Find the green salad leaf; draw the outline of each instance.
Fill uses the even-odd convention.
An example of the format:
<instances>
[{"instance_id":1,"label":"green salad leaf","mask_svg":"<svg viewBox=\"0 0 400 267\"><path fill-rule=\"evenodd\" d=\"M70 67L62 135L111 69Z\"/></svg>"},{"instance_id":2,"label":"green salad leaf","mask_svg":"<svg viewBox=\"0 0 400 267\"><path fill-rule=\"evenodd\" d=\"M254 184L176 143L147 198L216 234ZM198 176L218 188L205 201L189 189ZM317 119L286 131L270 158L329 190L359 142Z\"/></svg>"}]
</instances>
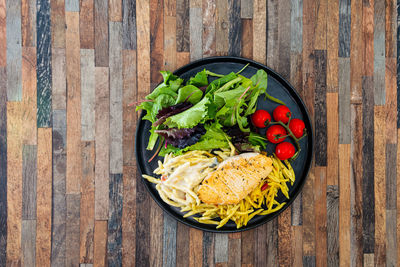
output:
<instances>
[{"instance_id":1,"label":"green salad leaf","mask_svg":"<svg viewBox=\"0 0 400 267\"><path fill-rule=\"evenodd\" d=\"M194 104L198 103L201 99L203 95L203 91L200 90L200 89L193 85L187 85L179 89L178 96L175 104L181 103L185 101L189 101L190 103Z\"/></svg>"}]
</instances>

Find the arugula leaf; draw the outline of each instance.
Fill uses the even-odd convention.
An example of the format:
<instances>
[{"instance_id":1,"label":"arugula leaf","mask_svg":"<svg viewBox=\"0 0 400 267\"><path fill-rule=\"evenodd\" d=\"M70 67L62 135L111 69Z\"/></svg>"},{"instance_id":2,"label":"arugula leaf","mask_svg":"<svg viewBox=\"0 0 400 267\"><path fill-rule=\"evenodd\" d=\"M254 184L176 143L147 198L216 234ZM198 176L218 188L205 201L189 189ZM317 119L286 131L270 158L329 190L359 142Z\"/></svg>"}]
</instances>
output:
<instances>
[{"instance_id":1,"label":"arugula leaf","mask_svg":"<svg viewBox=\"0 0 400 267\"><path fill-rule=\"evenodd\" d=\"M255 87L256 86L261 89L260 94L264 94L266 92L268 81L268 76L266 72L263 70L261 69L257 71L255 75L253 75L250 79Z\"/></svg>"},{"instance_id":2,"label":"arugula leaf","mask_svg":"<svg viewBox=\"0 0 400 267\"><path fill-rule=\"evenodd\" d=\"M178 96L175 103L176 104L184 102L189 97L188 101L193 104L195 104L198 102L199 102L203 95L203 93L200 89L195 86L191 85L187 85L179 89L178 94Z\"/></svg>"},{"instance_id":3,"label":"arugula leaf","mask_svg":"<svg viewBox=\"0 0 400 267\"><path fill-rule=\"evenodd\" d=\"M194 76L196 77L191 77L187 83L187 85L193 85L199 87L205 86L209 84L208 83L207 73L205 69L203 71L199 72Z\"/></svg>"},{"instance_id":4,"label":"arugula leaf","mask_svg":"<svg viewBox=\"0 0 400 267\"><path fill-rule=\"evenodd\" d=\"M164 84L168 85L170 81L173 81L178 79L178 76L177 76L173 74L169 71L160 71L161 75L162 75L164 80Z\"/></svg>"},{"instance_id":5,"label":"arugula leaf","mask_svg":"<svg viewBox=\"0 0 400 267\"><path fill-rule=\"evenodd\" d=\"M261 91L261 89L257 87L251 91L250 98L247 109L246 110L244 115L247 116L252 114L256 111L257 105L257 101Z\"/></svg>"},{"instance_id":6,"label":"arugula leaf","mask_svg":"<svg viewBox=\"0 0 400 267\"><path fill-rule=\"evenodd\" d=\"M233 80L238 77L234 72L231 72L231 73L213 81L209 84L206 90L206 93L210 93L211 94L216 90L227 83L228 82L232 80Z\"/></svg>"},{"instance_id":7,"label":"arugula leaf","mask_svg":"<svg viewBox=\"0 0 400 267\"><path fill-rule=\"evenodd\" d=\"M159 86L155 88L153 92L146 96L146 99L154 100L155 99L160 95L165 94L169 95L175 98L176 99L178 95L175 91L171 90L172 89L168 86L164 84L160 84Z\"/></svg>"}]
</instances>

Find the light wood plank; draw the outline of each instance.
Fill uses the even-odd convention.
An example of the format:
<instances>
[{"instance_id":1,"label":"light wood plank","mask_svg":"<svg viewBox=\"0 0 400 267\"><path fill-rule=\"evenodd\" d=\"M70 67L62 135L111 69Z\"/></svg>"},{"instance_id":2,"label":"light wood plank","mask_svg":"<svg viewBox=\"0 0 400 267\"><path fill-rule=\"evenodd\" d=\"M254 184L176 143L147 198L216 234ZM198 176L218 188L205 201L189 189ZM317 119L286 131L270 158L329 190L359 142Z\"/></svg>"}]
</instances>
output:
<instances>
[{"instance_id":1,"label":"light wood plank","mask_svg":"<svg viewBox=\"0 0 400 267\"><path fill-rule=\"evenodd\" d=\"M32 145L23 145L22 158L22 193L22 220L32 220L36 219L36 200L37 178L37 147Z\"/></svg>"},{"instance_id":2,"label":"light wood plank","mask_svg":"<svg viewBox=\"0 0 400 267\"><path fill-rule=\"evenodd\" d=\"M316 167L315 172L314 196L315 198L315 244L316 252L315 250L316 260L316 266L322 266L326 265L327 259L327 197L326 190L327 186L326 167Z\"/></svg>"},{"instance_id":3,"label":"light wood plank","mask_svg":"<svg viewBox=\"0 0 400 267\"><path fill-rule=\"evenodd\" d=\"M374 22L373 35L374 49L373 48L374 55L374 91L374 95L375 105L384 105L386 96L385 83L385 0L378 0L374 2ZM379 263L375 261L376 265Z\"/></svg>"},{"instance_id":4,"label":"light wood plank","mask_svg":"<svg viewBox=\"0 0 400 267\"><path fill-rule=\"evenodd\" d=\"M242 19L242 41L241 39L242 47L241 56L246 58L250 58L250 60L253 56L253 20L247 19Z\"/></svg>"},{"instance_id":5,"label":"light wood plank","mask_svg":"<svg viewBox=\"0 0 400 267\"><path fill-rule=\"evenodd\" d=\"M51 30L52 44L52 48L65 48L66 43L65 40L65 34L66 30L65 29L65 0L52 0L51 3Z\"/></svg>"},{"instance_id":6,"label":"light wood plank","mask_svg":"<svg viewBox=\"0 0 400 267\"><path fill-rule=\"evenodd\" d=\"M175 219L168 215L164 214L163 236L163 266L176 266L176 240L177 222Z\"/></svg>"},{"instance_id":7,"label":"light wood plank","mask_svg":"<svg viewBox=\"0 0 400 267\"><path fill-rule=\"evenodd\" d=\"M397 130L397 142L396 161L396 190L400 190L400 130ZM397 252L398 262L400 262L400 212L397 212L396 234L397 240ZM397 191L396 198L396 208L400 207L400 195Z\"/></svg>"},{"instance_id":8,"label":"light wood plank","mask_svg":"<svg viewBox=\"0 0 400 267\"><path fill-rule=\"evenodd\" d=\"M0 0L0 66L2 67L6 67L7 65L7 42L6 23L6 0Z\"/></svg>"},{"instance_id":9,"label":"light wood plank","mask_svg":"<svg viewBox=\"0 0 400 267\"><path fill-rule=\"evenodd\" d=\"M314 168L310 170L310 171L303 189L303 256L311 256L315 255L315 220L314 222L315 215L314 202L315 204L314 193L314 187L315 181Z\"/></svg>"},{"instance_id":10,"label":"light wood plank","mask_svg":"<svg viewBox=\"0 0 400 267\"><path fill-rule=\"evenodd\" d=\"M7 106L6 77L6 67L0 67L0 133L0 208L0 264L5 266L7 259L6 260L7 241L7 208L7 166Z\"/></svg>"},{"instance_id":11,"label":"light wood plank","mask_svg":"<svg viewBox=\"0 0 400 267\"><path fill-rule=\"evenodd\" d=\"M67 27L66 32L66 66L67 88L67 159L66 194L74 193L75 194L80 192L80 179L82 167L81 164L81 123L79 119L81 116L81 86L80 53L79 30L79 13L75 12L66 12L66 23Z\"/></svg>"},{"instance_id":12,"label":"light wood plank","mask_svg":"<svg viewBox=\"0 0 400 267\"><path fill-rule=\"evenodd\" d=\"M24 266L35 266L36 252L36 220L22 220L21 237L22 256L21 265Z\"/></svg>"},{"instance_id":13,"label":"light wood plank","mask_svg":"<svg viewBox=\"0 0 400 267\"><path fill-rule=\"evenodd\" d=\"M203 1L202 12L203 12L202 16L203 30L202 34L203 42L203 48L202 46L203 53L203 57L214 56L216 52L216 14L216 0L208 1Z\"/></svg>"},{"instance_id":14,"label":"light wood plank","mask_svg":"<svg viewBox=\"0 0 400 267\"><path fill-rule=\"evenodd\" d=\"M386 210L387 233L386 234L387 249L386 254L386 262L387 266L398 266L398 259L397 248L396 239L397 241L396 232L396 218L397 214L396 210Z\"/></svg>"},{"instance_id":15,"label":"light wood plank","mask_svg":"<svg viewBox=\"0 0 400 267\"><path fill-rule=\"evenodd\" d=\"M159 72L163 68L164 58L163 60L164 54L163 48L164 46L164 25L165 21L164 16L164 4L166 7L165 13L167 13L167 7L168 3L163 4L161 0L151 0L150 3L150 66L151 64L150 75L151 87L154 88L158 83L162 81L162 77Z\"/></svg>"},{"instance_id":16,"label":"light wood plank","mask_svg":"<svg viewBox=\"0 0 400 267\"><path fill-rule=\"evenodd\" d=\"M288 207L278 218L278 260L279 266L292 266L294 258L292 254L293 236L293 230L291 226L291 207Z\"/></svg>"},{"instance_id":17,"label":"light wood plank","mask_svg":"<svg viewBox=\"0 0 400 267\"><path fill-rule=\"evenodd\" d=\"M327 266L333 267L335 266L339 266L339 190L338 185L328 185L327 188L327 231Z\"/></svg>"},{"instance_id":18,"label":"light wood plank","mask_svg":"<svg viewBox=\"0 0 400 267\"><path fill-rule=\"evenodd\" d=\"M315 35L314 48L318 50L323 50L327 49L327 17L328 11L327 9L329 0L318 0L320 1L316 1L316 24Z\"/></svg>"},{"instance_id":19,"label":"light wood plank","mask_svg":"<svg viewBox=\"0 0 400 267\"><path fill-rule=\"evenodd\" d=\"M303 238L303 233L302 226L295 226L293 231L294 233L293 237L294 243L293 247L294 249L294 253L293 266L299 266L302 264L303 254L302 244Z\"/></svg>"},{"instance_id":20,"label":"light wood plank","mask_svg":"<svg viewBox=\"0 0 400 267\"><path fill-rule=\"evenodd\" d=\"M67 205L66 212L66 245L65 260L66 266L76 266L79 264L80 248L79 244L80 236L80 194L66 194L66 207Z\"/></svg>"},{"instance_id":21,"label":"light wood plank","mask_svg":"<svg viewBox=\"0 0 400 267\"><path fill-rule=\"evenodd\" d=\"M94 141L95 135L95 74L94 53L94 49L80 49L81 58L80 56L81 82L81 136L81 141Z\"/></svg>"},{"instance_id":22,"label":"light wood plank","mask_svg":"<svg viewBox=\"0 0 400 267\"><path fill-rule=\"evenodd\" d=\"M51 235L52 213L52 128L38 128L38 135L37 158L38 159L37 170L37 216L36 239L36 266L50 266L51 246Z\"/></svg>"},{"instance_id":23,"label":"light wood plank","mask_svg":"<svg viewBox=\"0 0 400 267\"><path fill-rule=\"evenodd\" d=\"M94 235L94 258L93 267L107 266L106 265L107 235L107 221L100 221L96 220L95 222Z\"/></svg>"},{"instance_id":24,"label":"light wood plank","mask_svg":"<svg viewBox=\"0 0 400 267\"><path fill-rule=\"evenodd\" d=\"M190 227L185 225L181 223L178 223L177 228L177 245L176 249L177 251L176 262L176 266L179 267L184 267L189 265L189 256L190 246L187 245L190 244L190 232Z\"/></svg>"},{"instance_id":25,"label":"light wood plank","mask_svg":"<svg viewBox=\"0 0 400 267\"><path fill-rule=\"evenodd\" d=\"M150 88L150 14L149 3L143 0L139 0L136 4L137 4L136 14L137 22L137 62L141 62L137 66L137 86L139 91L138 94L138 99L144 99L145 95L149 92Z\"/></svg>"},{"instance_id":26,"label":"light wood plank","mask_svg":"<svg viewBox=\"0 0 400 267\"><path fill-rule=\"evenodd\" d=\"M340 242L339 251L339 262L341 266L350 266L350 257L351 253L350 246L350 186L350 144L339 144L339 153L341 156L339 159L339 212L339 244Z\"/></svg>"},{"instance_id":27,"label":"light wood plank","mask_svg":"<svg viewBox=\"0 0 400 267\"><path fill-rule=\"evenodd\" d=\"M374 0L368 1L363 1L363 13L362 17L363 33L363 58L364 66L363 68L365 76L372 76L374 73L374 67L373 69L374 63L374 3L373 5Z\"/></svg>"},{"instance_id":28,"label":"light wood plank","mask_svg":"<svg viewBox=\"0 0 400 267\"><path fill-rule=\"evenodd\" d=\"M260 32L264 32L267 26L267 22L266 20L267 16L267 12L266 5L265 1L259 0L254 0L253 9L253 37L257 35L257 38L253 38L253 59L265 65L267 60L266 54L267 56L266 45L266 36L263 34L257 34Z\"/></svg>"},{"instance_id":29,"label":"light wood plank","mask_svg":"<svg viewBox=\"0 0 400 267\"><path fill-rule=\"evenodd\" d=\"M21 10L22 30L22 47L35 47L36 45L36 1L34 0L22 0L21 3Z\"/></svg>"},{"instance_id":30,"label":"light wood plank","mask_svg":"<svg viewBox=\"0 0 400 267\"><path fill-rule=\"evenodd\" d=\"M80 8L79 1L80 0L65 0L65 11L68 12L79 12L79 6Z\"/></svg>"},{"instance_id":31,"label":"light wood plank","mask_svg":"<svg viewBox=\"0 0 400 267\"><path fill-rule=\"evenodd\" d=\"M338 149L339 137L338 139L339 132L338 123L339 125L338 116L338 93L327 93L327 101L326 99L327 105L327 185L338 185Z\"/></svg>"},{"instance_id":32,"label":"light wood plank","mask_svg":"<svg viewBox=\"0 0 400 267\"><path fill-rule=\"evenodd\" d=\"M363 38L362 34L362 0L351 1L351 29L350 52L350 67L351 71L350 76L351 100L352 103L362 103L362 86L363 64L363 59L362 52L363 44L360 40Z\"/></svg>"},{"instance_id":33,"label":"light wood plank","mask_svg":"<svg viewBox=\"0 0 400 267\"><path fill-rule=\"evenodd\" d=\"M177 65L176 50L177 49L176 42L176 17L170 16L164 16L164 28L163 26L164 34L163 32L164 37L163 50L164 50L163 61L163 69L171 71L175 70Z\"/></svg>"},{"instance_id":34,"label":"light wood plank","mask_svg":"<svg viewBox=\"0 0 400 267\"><path fill-rule=\"evenodd\" d=\"M255 237L256 231L257 230L253 229L251 230L245 231L241 233L241 254L242 264L254 265L255 259L254 246L255 248Z\"/></svg>"},{"instance_id":35,"label":"light wood plank","mask_svg":"<svg viewBox=\"0 0 400 267\"><path fill-rule=\"evenodd\" d=\"M228 266L232 266L239 267L242 265L241 262L241 243L240 234L238 234L239 238L229 238L229 251L228 262ZM229 234L231 235L235 235L239 233L235 233L236 234Z\"/></svg>"},{"instance_id":36,"label":"light wood plank","mask_svg":"<svg viewBox=\"0 0 400 267\"><path fill-rule=\"evenodd\" d=\"M192 7L192 2L195 0L191 0L191 5L189 13L189 20L190 42L190 57L191 61L197 60L202 58L203 53L202 48L203 44L202 43L202 9L200 4L200 7ZM220 0L223 1L225 0Z\"/></svg>"},{"instance_id":37,"label":"light wood plank","mask_svg":"<svg viewBox=\"0 0 400 267\"><path fill-rule=\"evenodd\" d=\"M177 52L189 52L190 47L189 18L189 0L176 0L176 20L177 18L176 25L176 36L177 48Z\"/></svg>"},{"instance_id":38,"label":"light wood plank","mask_svg":"<svg viewBox=\"0 0 400 267\"><path fill-rule=\"evenodd\" d=\"M162 266L163 258L163 253L162 255L163 247L162 249L163 241L163 235L164 215L161 209L155 201L150 201L150 216L149 220L150 228L150 245L149 250L150 256L149 258L150 262L150 266ZM199 250L196 252L199 253Z\"/></svg>"},{"instance_id":39,"label":"light wood plank","mask_svg":"<svg viewBox=\"0 0 400 267\"><path fill-rule=\"evenodd\" d=\"M215 261L216 263L221 262L228 262L228 235L224 234L215 234L215 249L214 253L215 257Z\"/></svg>"},{"instance_id":40,"label":"light wood plank","mask_svg":"<svg viewBox=\"0 0 400 267\"><path fill-rule=\"evenodd\" d=\"M83 0L81 1L80 2L80 11L79 15L80 27L80 45L81 49L94 49L95 44L94 27L94 0Z\"/></svg>"},{"instance_id":41,"label":"light wood plank","mask_svg":"<svg viewBox=\"0 0 400 267\"><path fill-rule=\"evenodd\" d=\"M109 20L115 22L121 22L122 20L122 12L123 14L122 2L124 1L120 0L110 0L109 3Z\"/></svg>"},{"instance_id":42,"label":"light wood plank","mask_svg":"<svg viewBox=\"0 0 400 267\"><path fill-rule=\"evenodd\" d=\"M371 267L375 266L374 261L374 254L372 253L370 254L369 252L368 254L364 254L364 266L367 267Z\"/></svg>"},{"instance_id":43,"label":"light wood plank","mask_svg":"<svg viewBox=\"0 0 400 267\"><path fill-rule=\"evenodd\" d=\"M350 111L350 60L347 58L340 58L339 61L339 96L338 94L339 100L339 144L350 144L350 115L349 117Z\"/></svg>"},{"instance_id":44,"label":"light wood plank","mask_svg":"<svg viewBox=\"0 0 400 267\"><path fill-rule=\"evenodd\" d=\"M65 60L66 53L64 48L53 48L52 51L52 106L53 110L66 110L66 92L67 94L66 85L66 58Z\"/></svg>"},{"instance_id":45,"label":"light wood plank","mask_svg":"<svg viewBox=\"0 0 400 267\"><path fill-rule=\"evenodd\" d=\"M386 94L386 99L385 103L387 116L386 119L386 142L391 144L395 144L397 140L395 133L397 128L397 97L398 99L397 92L397 66L396 59L392 58L386 58L385 78Z\"/></svg>"},{"instance_id":46,"label":"light wood plank","mask_svg":"<svg viewBox=\"0 0 400 267\"><path fill-rule=\"evenodd\" d=\"M122 262L123 266L132 266L135 264L136 254L136 173L136 166L124 166L123 175L123 201L124 201L122 209L122 248L123 246L122 255Z\"/></svg>"},{"instance_id":47,"label":"light wood plank","mask_svg":"<svg viewBox=\"0 0 400 267\"><path fill-rule=\"evenodd\" d=\"M301 53L303 48L302 46L302 42L303 20L303 1L301 0L291 0L291 13L290 20L291 18L290 24L291 52L300 53Z\"/></svg>"},{"instance_id":48,"label":"light wood plank","mask_svg":"<svg viewBox=\"0 0 400 267\"><path fill-rule=\"evenodd\" d=\"M244 19L251 19L253 16L253 0L241 0L241 18Z\"/></svg>"}]
</instances>

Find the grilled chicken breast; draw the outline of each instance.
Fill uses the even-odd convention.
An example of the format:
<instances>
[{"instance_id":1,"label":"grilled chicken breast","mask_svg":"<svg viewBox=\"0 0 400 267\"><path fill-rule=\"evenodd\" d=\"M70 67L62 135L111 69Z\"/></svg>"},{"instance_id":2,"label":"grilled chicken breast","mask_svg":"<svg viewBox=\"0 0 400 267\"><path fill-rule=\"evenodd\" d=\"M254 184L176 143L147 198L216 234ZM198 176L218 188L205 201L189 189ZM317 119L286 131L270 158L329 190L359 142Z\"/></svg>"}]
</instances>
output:
<instances>
[{"instance_id":1,"label":"grilled chicken breast","mask_svg":"<svg viewBox=\"0 0 400 267\"><path fill-rule=\"evenodd\" d=\"M231 157L221 163L216 170L209 174L203 181L198 191L198 196L204 203L213 204L235 204L244 198L257 187L262 180L265 179L272 170L272 160L267 156L257 153L246 153Z\"/></svg>"}]
</instances>

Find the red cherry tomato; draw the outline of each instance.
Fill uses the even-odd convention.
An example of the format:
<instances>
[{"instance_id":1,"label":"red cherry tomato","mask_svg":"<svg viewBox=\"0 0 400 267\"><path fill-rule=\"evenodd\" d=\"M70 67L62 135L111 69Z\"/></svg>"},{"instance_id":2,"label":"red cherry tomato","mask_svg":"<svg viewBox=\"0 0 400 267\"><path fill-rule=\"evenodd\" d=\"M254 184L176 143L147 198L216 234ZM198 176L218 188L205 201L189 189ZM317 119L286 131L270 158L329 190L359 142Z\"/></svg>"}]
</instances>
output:
<instances>
[{"instance_id":1,"label":"red cherry tomato","mask_svg":"<svg viewBox=\"0 0 400 267\"><path fill-rule=\"evenodd\" d=\"M294 145L288 142L282 142L276 146L275 151L276 156L281 160L285 160L291 158L295 153L295 149Z\"/></svg>"},{"instance_id":2,"label":"red cherry tomato","mask_svg":"<svg viewBox=\"0 0 400 267\"><path fill-rule=\"evenodd\" d=\"M289 115L290 117L291 113L288 107L284 105L279 105L281 106L276 107L274 111L273 112L273 117L275 121L281 121L286 124L289 120Z\"/></svg>"},{"instance_id":3,"label":"red cherry tomato","mask_svg":"<svg viewBox=\"0 0 400 267\"><path fill-rule=\"evenodd\" d=\"M289 124L289 127L292 132L296 138L300 138L304 133L305 125L303 121L299 119L292 119Z\"/></svg>"},{"instance_id":4,"label":"red cherry tomato","mask_svg":"<svg viewBox=\"0 0 400 267\"><path fill-rule=\"evenodd\" d=\"M284 127L280 125L273 125L267 129L266 134L267 139L272 143L276 144L282 142L286 137L287 133Z\"/></svg>"},{"instance_id":5,"label":"red cherry tomato","mask_svg":"<svg viewBox=\"0 0 400 267\"><path fill-rule=\"evenodd\" d=\"M256 127L261 128L265 128L266 126L265 124L267 120L269 123L271 120L271 116L267 111L263 110L257 110L251 117L252 122Z\"/></svg>"}]
</instances>

